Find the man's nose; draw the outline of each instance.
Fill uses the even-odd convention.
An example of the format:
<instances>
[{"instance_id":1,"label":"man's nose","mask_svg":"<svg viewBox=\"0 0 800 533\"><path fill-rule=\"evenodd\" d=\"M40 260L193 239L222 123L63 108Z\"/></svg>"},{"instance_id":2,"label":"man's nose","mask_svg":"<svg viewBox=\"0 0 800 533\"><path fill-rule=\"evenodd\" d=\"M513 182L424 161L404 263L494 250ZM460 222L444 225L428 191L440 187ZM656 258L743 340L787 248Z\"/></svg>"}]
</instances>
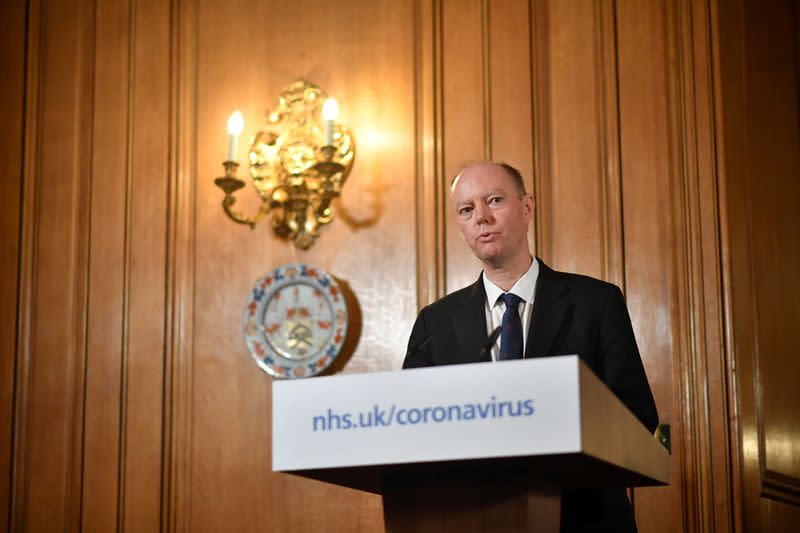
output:
<instances>
[{"instance_id":1,"label":"man's nose","mask_svg":"<svg viewBox=\"0 0 800 533\"><path fill-rule=\"evenodd\" d=\"M488 206L482 205L480 204L476 207L475 212L476 216L475 220L477 224L482 224L491 222L491 212Z\"/></svg>"}]
</instances>

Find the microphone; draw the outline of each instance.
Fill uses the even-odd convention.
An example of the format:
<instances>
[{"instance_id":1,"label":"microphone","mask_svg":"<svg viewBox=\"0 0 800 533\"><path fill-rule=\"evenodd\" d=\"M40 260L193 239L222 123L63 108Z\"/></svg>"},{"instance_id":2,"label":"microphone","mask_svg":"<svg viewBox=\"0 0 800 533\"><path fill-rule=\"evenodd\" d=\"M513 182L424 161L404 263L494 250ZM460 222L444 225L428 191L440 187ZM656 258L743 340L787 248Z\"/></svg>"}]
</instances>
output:
<instances>
[{"instance_id":1,"label":"microphone","mask_svg":"<svg viewBox=\"0 0 800 533\"><path fill-rule=\"evenodd\" d=\"M502 327L499 326L493 330L489 336L486 344L482 347L479 358L481 360L488 358L491 361L491 350L500 335Z\"/></svg>"}]
</instances>

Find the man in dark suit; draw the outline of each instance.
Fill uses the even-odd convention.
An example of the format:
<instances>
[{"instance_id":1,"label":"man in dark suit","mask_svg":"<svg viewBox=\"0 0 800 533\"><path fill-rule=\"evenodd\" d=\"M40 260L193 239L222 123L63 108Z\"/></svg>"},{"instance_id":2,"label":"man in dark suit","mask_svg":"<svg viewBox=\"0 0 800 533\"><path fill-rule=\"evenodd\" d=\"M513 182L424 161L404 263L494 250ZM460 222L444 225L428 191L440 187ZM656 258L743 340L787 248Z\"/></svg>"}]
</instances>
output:
<instances>
[{"instance_id":1,"label":"man in dark suit","mask_svg":"<svg viewBox=\"0 0 800 533\"><path fill-rule=\"evenodd\" d=\"M652 433L658 424L656 408L639 354L629 316L620 289L612 284L584 276L554 271L530 253L526 230L533 215L534 204L518 171L509 165L484 162L468 166L456 177L451 187L451 200L463 238L484 267L482 274L474 284L453 293L422 309L413 327L404 368L577 354ZM561 531L636 531L632 510L624 488L565 490L562 496ZM483 350L491 330L502 325L503 333L489 353Z\"/></svg>"}]
</instances>

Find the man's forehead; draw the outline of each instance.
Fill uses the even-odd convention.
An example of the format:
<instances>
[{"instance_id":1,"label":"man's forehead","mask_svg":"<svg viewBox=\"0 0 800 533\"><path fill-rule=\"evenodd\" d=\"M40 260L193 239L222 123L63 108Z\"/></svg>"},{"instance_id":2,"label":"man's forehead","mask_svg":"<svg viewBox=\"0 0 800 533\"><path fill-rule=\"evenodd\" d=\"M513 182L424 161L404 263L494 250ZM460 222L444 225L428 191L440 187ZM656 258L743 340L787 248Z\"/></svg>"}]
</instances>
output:
<instances>
[{"instance_id":1,"label":"man's forehead","mask_svg":"<svg viewBox=\"0 0 800 533\"><path fill-rule=\"evenodd\" d=\"M456 205L459 205L472 202L476 197L482 199L494 195L504 195L509 193L510 188L496 187L492 187L490 188L484 188L473 191L473 194L466 196L459 194L460 195L451 194L451 198Z\"/></svg>"},{"instance_id":2,"label":"man's forehead","mask_svg":"<svg viewBox=\"0 0 800 533\"><path fill-rule=\"evenodd\" d=\"M452 197L461 182L469 182L473 185L476 181L483 184L483 187L488 190L483 192L498 191L504 191L515 186L512 179L503 167L495 163L479 163L465 168L456 176L451 186L451 195Z\"/></svg>"}]
</instances>

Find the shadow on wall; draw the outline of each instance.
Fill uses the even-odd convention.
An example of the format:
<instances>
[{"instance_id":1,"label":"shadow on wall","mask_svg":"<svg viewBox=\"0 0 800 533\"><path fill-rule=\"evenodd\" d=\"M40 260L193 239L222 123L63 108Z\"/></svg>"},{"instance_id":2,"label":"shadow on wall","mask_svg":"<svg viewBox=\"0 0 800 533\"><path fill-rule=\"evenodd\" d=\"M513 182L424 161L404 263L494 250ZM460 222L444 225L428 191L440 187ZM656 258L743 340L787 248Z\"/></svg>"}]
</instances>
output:
<instances>
[{"instance_id":1,"label":"shadow on wall","mask_svg":"<svg viewBox=\"0 0 800 533\"><path fill-rule=\"evenodd\" d=\"M363 324L360 306L355 294L347 282L335 276L333 276L341 289L347 307L348 317L348 329L342 349L338 356L329 367L318 375L325 376L333 375L341 371L352 357L358 345L362 331Z\"/></svg>"},{"instance_id":2,"label":"shadow on wall","mask_svg":"<svg viewBox=\"0 0 800 533\"><path fill-rule=\"evenodd\" d=\"M374 226L382 217L385 207L384 201L385 189L380 179L376 177L366 178L366 184L362 186L357 183L350 183L341 196L333 201L334 207L337 217L353 231L357 231Z\"/></svg>"}]
</instances>

